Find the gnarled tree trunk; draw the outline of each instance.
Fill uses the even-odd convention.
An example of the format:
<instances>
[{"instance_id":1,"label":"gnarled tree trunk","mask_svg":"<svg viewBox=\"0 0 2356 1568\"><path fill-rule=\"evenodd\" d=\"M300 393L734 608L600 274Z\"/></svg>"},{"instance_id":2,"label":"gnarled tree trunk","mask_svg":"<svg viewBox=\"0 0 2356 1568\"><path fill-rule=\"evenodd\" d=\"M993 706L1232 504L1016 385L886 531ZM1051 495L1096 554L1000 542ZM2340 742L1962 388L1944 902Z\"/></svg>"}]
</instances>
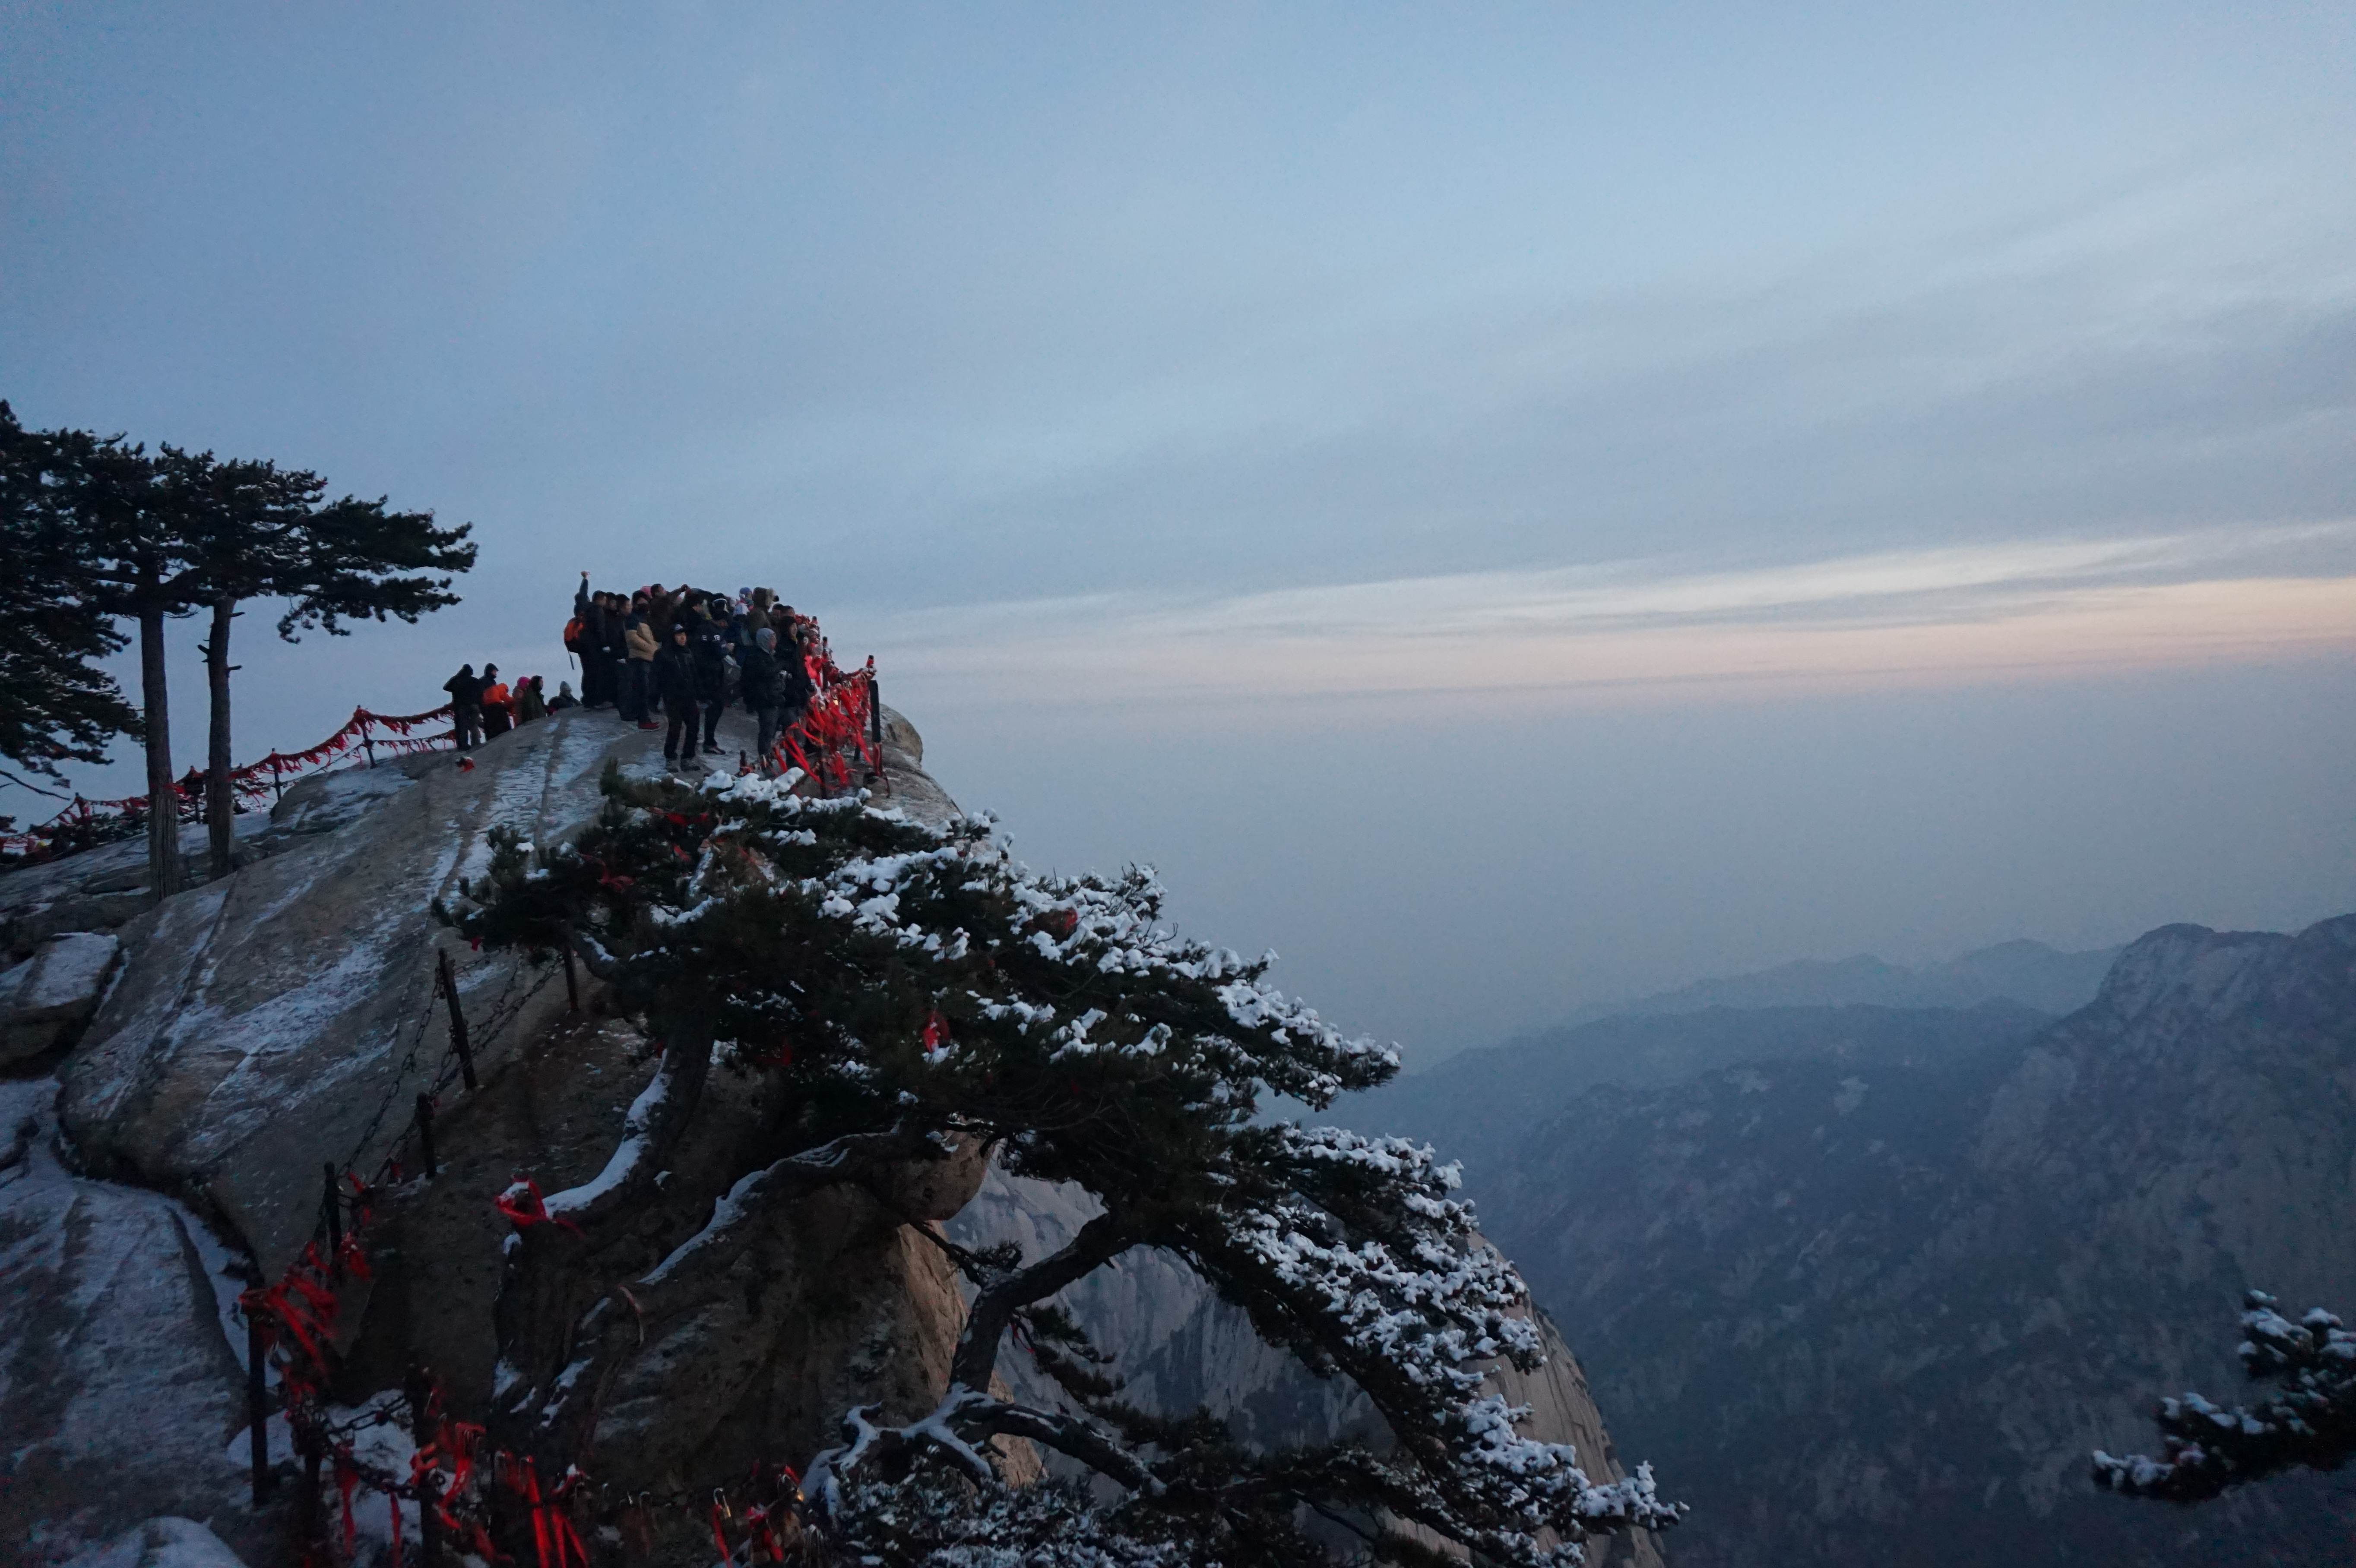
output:
<instances>
[{"instance_id":1,"label":"gnarled tree trunk","mask_svg":"<svg viewBox=\"0 0 2356 1568\"><path fill-rule=\"evenodd\" d=\"M166 657L165 617L161 608L148 608L140 614L141 667L146 773L148 858L153 898L158 902L183 889L186 880L178 848L179 828L177 801L171 760Z\"/></svg>"},{"instance_id":2,"label":"gnarled tree trunk","mask_svg":"<svg viewBox=\"0 0 2356 1568\"><path fill-rule=\"evenodd\" d=\"M205 649L210 703L207 784L205 797L209 845L209 874L215 880L226 877L231 869L234 796L230 778L231 768L230 666L228 661L230 623L235 614L233 599L224 595L213 603L210 635Z\"/></svg>"}]
</instances>

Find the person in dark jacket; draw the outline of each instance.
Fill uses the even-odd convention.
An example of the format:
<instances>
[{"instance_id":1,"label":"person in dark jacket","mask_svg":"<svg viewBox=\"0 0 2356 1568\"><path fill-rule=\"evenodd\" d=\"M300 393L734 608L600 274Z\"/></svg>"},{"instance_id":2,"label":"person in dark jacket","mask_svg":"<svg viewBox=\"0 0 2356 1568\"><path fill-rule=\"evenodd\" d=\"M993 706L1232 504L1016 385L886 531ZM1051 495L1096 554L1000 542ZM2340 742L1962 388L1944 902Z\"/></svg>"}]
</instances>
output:
<instances>
[{"instance_id":1,"label":"person in dark jacket","mask_svg":"<svg viewBox=\"0 0 2356 1568\"><path fill-rule=\"evenodd\" d=\"M474 673L471 664L466 664L444 687L451 699L453 727L459 750L467 750L483 740L480 703L484 684Z\"/></svg>"},{"instance_id":2,"label":"person in dark jacket","mask_svg":"<svg viewBox=\"0 0 2356 1568\"><path fill-rule=\"evenodd\" d=\"M720 754L721 749L716 740L717 724L725 707L729 658L724 624L709 617L709 603L681 624L689 627L691 647L696 661L698 698L702 706L702 752L707 754Z\"/></svg>"},{"instance_id":3,"label":"person in dark jacket","mask_svg":"<svg viewBox=\"0 0 2356 1568\"><path fill-rule=\"evenodd\" d=\"M606 699L604 694L612 671L605 623L606 593L589 588L589 573L584 571L575 596L573 617L576 632L567 642L567 647L580 661L584 699L590 707Z\"/></svg>"},{"instance_id":4,"label":"person in dark jacket","mask_svg":"<svg viewBox=\"0 0 2356 1568\"><path fill-rule=\"evenodd\" d=\"M514 693L515 720L518 726L545 718L549 710L542 691L542 677L532 676L527 677L516 687Z\"/></svg>"},{"instance_id":5,"label":"person in dark jacket","mask_svg":"<svg viewBox=\"0 0 2356 1568\"><path fill-rule=\"evenodd\" d=\"M583 705L573 695L570 683L561 681L558 694L547 702L547 710L551 715Z\"/></svg>"},{"instance_id":6,"label":"person in dark jacket","mask_svg":"<svg viewBox=\"0 0 2356 1568\"><path fill-rule=\"evenodd\" d=\"M778 733L782 691L781 669L775 653L775 634L765 626L752 631L752 644L739 655L741 667L740 691L745 709L754 717L757 728L756 754L761 773L766 776L775 769L773 755Z\"/></svg>"},{"instance_id":7,"label":"person in dark jacket","mask_svg":"<svg viewBox=\"0 0 2356 1568\"><path fill-rule=\"evenodd\" d=\"M650 665L652 684L669 720L664 752L666 762L679 767L700 768L703 765L697 754L697 738L701 708L696 656L690 645L689 626L684 619L674 621L669 645L659 649Z\"/></svg>"}]
</instances>

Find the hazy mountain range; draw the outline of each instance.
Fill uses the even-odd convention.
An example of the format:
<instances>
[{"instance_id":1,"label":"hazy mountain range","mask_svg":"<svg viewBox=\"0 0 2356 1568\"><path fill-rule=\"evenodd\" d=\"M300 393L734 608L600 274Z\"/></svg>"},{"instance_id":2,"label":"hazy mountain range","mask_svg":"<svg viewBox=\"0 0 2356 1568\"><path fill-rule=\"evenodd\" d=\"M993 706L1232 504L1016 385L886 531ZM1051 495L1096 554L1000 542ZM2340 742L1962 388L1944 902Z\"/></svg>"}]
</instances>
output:
<instances>
[{"instance_id":1,"label":"hazy mountain range","mask_svg":"<svg viewBox=\"0 0 2356 1568\"><path fill-rule=\"evenodd\" d=\"M2149 1404L2166 1392L2238 1392L2233 1311L2245 1286L2274 1288L2296 1305L2356 1306L2356 915L2291 936L2163 927L2124 950L2091 998L2067 988L2095 957L2013 944L1920 973L1859 962L1788 967L1656 998L1708 1008L1590 1021L1454 1060L1337 1107L1339 1120L1430 1138L1462 1157L1488 1234L1516 1262L1582 1363L1622 1453L1648 1458L1696 1514L1667 1543L1682 1568L1825 1568L1859 1563L2204 1564L2346 1561L2356 1494L2340 1477L2298 1475L2190 1510L2101 1494L2085 1476L2088 1451L2150 1448ZM1946 1007L1730 1005L1901 982L2004 985L1999 998ZM2086 1003L2059 1020L2031 1010L2013 992L2041 986L2041 1000Z\"/></svg>"},{"instance_id":2,"label":"hazy mountain range","mask_svg":"<svg viewBox=\"0 0 2356 1568\"><path fill-rule=\"evenodd\" d=\"M1998 998L2058 1016L2091 1002L2121 948L2065 952L2031 940L2016 940L1964 954L1954 959L1916 968L1892 965L1867 954L1835 961L1805 960L1732 976L1708 979L1632 1001L1582 1007L1557 1028L1532 1038L1551 1039L1580 1024L1608 1017L1693 1012L1714 1008L1746 1008L1864 1005L1891 1008L1965 1008Z\"/></svg>"}]
</instances>

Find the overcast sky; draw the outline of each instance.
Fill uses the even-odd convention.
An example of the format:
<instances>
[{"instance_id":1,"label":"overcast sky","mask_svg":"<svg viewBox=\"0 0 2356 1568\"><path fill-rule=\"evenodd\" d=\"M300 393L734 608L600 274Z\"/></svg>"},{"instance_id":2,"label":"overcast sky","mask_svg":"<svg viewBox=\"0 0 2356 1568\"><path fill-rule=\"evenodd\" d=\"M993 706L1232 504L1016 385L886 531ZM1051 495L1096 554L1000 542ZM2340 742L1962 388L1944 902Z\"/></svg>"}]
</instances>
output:
<instances>
[{"instance_id":1,"label":"overcast sky","mask_svg":"<svg viewBox=\"0 0 2356 1568\"><path fill-rule=\"evenodd\" d=\"M273 649L262 614L241 622L239 755L316 741L352 707L424 708L461 658L552 673L573 580L774 583L880 668L954 794L1000 814L1026 859L1067 869L1157 862L1190 930L1285 955L1279 979L1428 1061L1598 999L1800 956L1929 959L2017 935L2091 946L2169 921L2286 927L2356 905L2356 12L2336 5L1343 6L0 6L0 391L31 425L80 425L316 468L347 489L474 523L485 550L463 606L421 624ZM203 723L193 635L180 636L176 746L193 758ZM93 795L136 789L122 766L80 779Z\"/></svg>"}]
</instances>

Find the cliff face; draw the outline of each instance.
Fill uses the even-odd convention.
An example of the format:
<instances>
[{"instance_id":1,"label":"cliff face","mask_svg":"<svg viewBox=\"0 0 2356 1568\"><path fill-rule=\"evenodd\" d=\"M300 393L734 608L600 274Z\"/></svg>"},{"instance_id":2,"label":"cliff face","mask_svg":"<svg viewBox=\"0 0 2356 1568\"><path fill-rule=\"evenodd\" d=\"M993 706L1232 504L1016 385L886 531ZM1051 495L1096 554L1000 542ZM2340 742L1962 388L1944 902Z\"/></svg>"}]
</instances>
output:
<instances>
[{"instance_id":1,"label":"cliff face","mask_svg":"<svg viewBox=\"0 0 2356 1568\"><path fill-rule=\"evenodd\" d=\"M1866 1054L1750 1062L1667 1088L1581 1090L1546 1125L1481 1164L1474 1185L1486 1223L1579 1344L1624 1445L1651 1456L1697 1512L1672 1545L1683 1564L1851 1563L1867 1543L1876 1559L1964 1564L2087 1562L2163 1564L2335 1560L2349 1536L2345 1486L2307 1476L2186 1512L2097 1494L2084 1477L2089 1450L2147 1448L2153 1398L2189 1387L2228 1395L2240 1385L2230 1324L2243 1288L2262 1285L2301 1306L2356 1304L2356 917L2286 936L2165 927L2126 949L2093 1005L2033 1037L1932 1057Z\"/></svg>"},{"instance_id":2,"label":"cliff face","mask_svg":"<svg viewBox=\"0 0 2356 1568\"><path fill-rule=\"evenodd\" d=\"M1118 1349L1125 1398L1145 1409L1179 1415L1203 1407L1224 1418L1243 1440L1264 1448L1356 1437L1380 1445L1389 1440L1380 1415L1347 1379L1319 1380L1259 1339L1243 1310L1218 1300L1182 1262L1158 1251L1139 1251L1087 1278L1057 1297L1104 1349ZM1501 1365L1491 1376L1494 1391L1533 1412L1523 1430L1531 1437L1573 1445L1588 1475L1601 1483L1627 1474L1580 1367L1552 1322L1540 1314L1546 1362L1531 1374ZM975 1247L1015 1241L1033 1257L1060 1248L1098 1211L1084 1193L991 1170L974 1200L949 1224L951 1238ZM1589 1561L1601 1568L1659 1568L1661 1549L1651 1536L1617 1536L1591 1543ZM1001 1362L1009 1384L1023 1396L1052 1408L1063 1403L1061 1391L1013 1349ZM1664 1476L1665 1494L1679 1497L1675 1476Z\"/></svg>"},{"instance_id":3,"label":"cliff face","mask_svg":"<svg viewBox=\"0 0 2356 1568\"><path fill-rule=\"evenodd\" d=\"M308 780L241 837L253 858L234 874L120 923L121 972L57 1080L0 1084L38 1125L0 1175L0 1251L11 1289L0 1319L0 1403L14 1455L0 1499L0 1556L55 1562L158 1512L236 1520L231 1540L258 1564L282 1553L285 1531L243 1512L241 1329L224 1335L220 1298L242 1287L247 1253L273 1277L312 1237L327 1161L370 1173L393 1149L447 1051L447 1012L433 989L437 948L453 961L482 1087L468 1092L444 1072L434 1180L410 1168L371 1200L371 1278L347 1281L337 1316L338 1400L356 1404L423 1362L444 1375L455 1415L481 1420L494 1384L493 1313L508 1224L490 1201L520 1171L552 1190L594 1177L611 1152L626 1106L655 1072L655 1051L631 1029L595 1011L568 1014L562 971L477 953L430 923L427 906L483 869L494 825L552 842L590 818L605 766L651 769L654 738L577 710L493 741L462 767L446 753ZM730 1292L688 1320L650 1324L644 1350L623 1372L597 1434L601 1475L663 1488L822 1446L843 1408L872 1403L890 1420L913 1419L937 1400L964 1312L951 1269L909 1226L954 1214L980 1179L979 1158L913 1179L891 1210L853 1190L825 1192L778 1215ZM716 1073L659 1202L604 1264L646 1268L709 1218L714 1199L779 1128L740 1083ZM898 804L923 814L947 809L911 726L891 715L889 759ZM79 885L60 862L9 904L24 924L74 917Z\"/></svg>"},{"instance_id":4,"label":"cliff face","mask_svg":"<svg viewBox=\"0 0 2356 1568\"><path fill-rule=\"evenodd\" d=\"M222 1532L257 1565L285 1559L286 1531L244 1510L242 1330L224 1337L221 1307L252 1264L274 1278L312 1238L327 1162L369 1175L398 1150L418 1093L439 1088L435 1175L423 1179L413 1145L369 1200L369 1276L347 1280L336 1317L337 1401L356 1406L423 1363L444 1376L454 1416L483 1421L500 1381L492 1327L510 1227L490 1200L521 1173L553 1191L594 1178L657 1067L657 1051L584 984L584 1009L570 1011L562 970L469 950L426 912L487 868L494 826L559 842L596 811L603 769L654 770L654 738L578 710L494 740L462 766L446 753L306 781L241 839L250 858L234 874L122 923L115 977L59 1076L14 1092L42 1113L34 1149L0 1185L0 1252L11 1281L0 1407L18 1456L0 1494L0 1555L51 1563L165 1511L236 1521ZM953 1270L922 1228L952 1219L969 1239L1021 1239L1034 1257L1066 1240L1086 1211L1055 1189L985 1179L979 1149L912 1175L885 1202L844 1187L777 1209L717 1295L669 1318L642 1310L637 1340L600 1404L593 1453L601 1482L667 1493L767 1459L803 1463L851 1405L873 1405L884 1422L914 1420L939 1398L965 1311ZM1168 1258L1146 1254L1078 1286L1075 1302L1136 1376L1134 1396L1173 1412L1210 1404L1269 1446L1380 1429L1369 1405L1346 1384L1311 1379ZM783 1115L744 1082L716 1072L655 1200L594 1260L601 1278L642 1275L709 1218L734 1176L777 1155ZM1574 1444L1597 1480L1622 1474L1577 1366L1548 1326L1545 1370L1498 1373L1499 1391L1535 1406L1532 1435ZM904 718L886 714L891 804L936 821L957 808L921 768L921 740ZM37 945L95 891L52 868L14 905ZM438 955L452 962L481 1086L466 1091L447 1059L448 1013L434 985ZM1037 1457L1015 1443L1003 1467L1018 1482L1038 1475ZM1596 1562L1657 1563L1646 1541L1597 1554ZM709 1540L692 1530L662 1549L692 1557ZM116 1288L124 1270L150 1277L151 1289Z\"/></svg>"}]
</instances>

